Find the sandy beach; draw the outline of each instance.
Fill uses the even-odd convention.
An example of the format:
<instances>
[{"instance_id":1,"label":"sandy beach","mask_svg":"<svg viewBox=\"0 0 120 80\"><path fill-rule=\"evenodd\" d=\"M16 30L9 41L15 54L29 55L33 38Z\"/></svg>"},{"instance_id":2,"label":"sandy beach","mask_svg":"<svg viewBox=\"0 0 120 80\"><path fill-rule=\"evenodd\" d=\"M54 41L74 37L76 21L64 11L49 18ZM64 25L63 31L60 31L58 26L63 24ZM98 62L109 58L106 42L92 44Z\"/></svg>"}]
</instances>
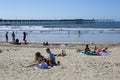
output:
<instances>
[{"instance_id":1,"label":"sandy beach","mask_svg":"<svg viewBox=\"0 0 120 80\"><path fill-rule=\"evenodd\" d=\"M120 50L120 43L106 43L98 42L100 43L95 43L97 47L101 48L106 47L108 47L109 56L82 56L77 52L77 49L84 50L85 46L85 44L89 44L86 42L80 42L72 43L74 42L68 43L59 43L62 45L57 45L43 46L42 43L31 43L27 45L15 45L7 43L4 43L0 42L0 51L1 49L0 58L0 80L119 80L120 78L120 54L119 56ZM35 52L39 51L40 52L46 57L48 57L48 55L45 50L45 49L49 47L53 53L58 54L64 49L66 52L67 56L61 57L56 57L56 61L60 61L61 65L60 66L56 66L50 69L34 69L33 67L29 67L27 68L23 66L27 66L33 63L34 59L33 60ZM90 48L92 49L95 47L91 43ZM63 45L66 44L68 45Z\"/></svg>"}]
</instances>

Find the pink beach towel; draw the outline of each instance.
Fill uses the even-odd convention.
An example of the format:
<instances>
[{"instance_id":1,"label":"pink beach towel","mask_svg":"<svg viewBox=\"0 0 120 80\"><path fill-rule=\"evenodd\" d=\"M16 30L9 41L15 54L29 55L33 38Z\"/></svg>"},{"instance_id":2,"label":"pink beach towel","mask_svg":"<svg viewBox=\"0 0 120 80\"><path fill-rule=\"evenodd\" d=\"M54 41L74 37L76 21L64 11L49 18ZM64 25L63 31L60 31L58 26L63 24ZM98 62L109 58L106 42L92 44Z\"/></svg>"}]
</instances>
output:
<instances>
[{"instance_id":1,"label":"pink beach towel","mask_svg":"<svg viewBox=\"0 0 120 80\"><path fill-rule=\"evenodd\" d=\"M102 56L108 56L110 54L106 52L99 52L99 55Z\"/></svg>"}]
</instances>

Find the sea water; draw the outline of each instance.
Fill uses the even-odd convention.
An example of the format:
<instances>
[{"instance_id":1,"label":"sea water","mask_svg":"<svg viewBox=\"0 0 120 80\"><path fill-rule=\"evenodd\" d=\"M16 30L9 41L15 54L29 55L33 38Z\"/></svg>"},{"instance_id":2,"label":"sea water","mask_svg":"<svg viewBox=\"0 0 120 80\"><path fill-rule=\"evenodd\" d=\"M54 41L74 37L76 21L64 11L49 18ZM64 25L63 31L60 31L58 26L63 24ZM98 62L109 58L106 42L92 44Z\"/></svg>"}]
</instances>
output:
<instances>
[{"instance_id":1,"label":"sea water","mask_svg":"<svg viewBox=\"0 0 120 80\"><path fill-rule=\"evenodd\" d=\"M65 24L49 25L33 26L0 26L0 41L5 41L5 33L8 32L9 39L8 39L10 43L12 40L11 35L13 31L14 31L16 35L16 39L17 37L22 43L23 39L23 32L25 31L27 34L27 41L30 42L42 42L46 41L51 42L84 42L82 41L89 42L120 42L120 22L115 22L111 23L101 23L79 24Z\"/></svg>"}]
</instances>

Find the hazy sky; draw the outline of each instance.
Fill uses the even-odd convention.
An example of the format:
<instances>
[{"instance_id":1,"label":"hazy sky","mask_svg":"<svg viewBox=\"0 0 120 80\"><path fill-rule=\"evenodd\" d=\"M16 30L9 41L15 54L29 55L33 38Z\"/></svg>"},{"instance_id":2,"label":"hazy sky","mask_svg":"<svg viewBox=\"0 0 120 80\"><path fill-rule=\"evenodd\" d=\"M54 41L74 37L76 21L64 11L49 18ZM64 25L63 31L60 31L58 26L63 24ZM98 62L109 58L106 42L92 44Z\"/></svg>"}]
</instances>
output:
<instances>
[{"instance_id":1,"label":"hazy sky","mask_svg":"<svg viewBox=\"0 0 120 80\"><path fill-rule=\"evenodd\" d=\"M84 19L94 19L92 18L99 19L111 19L120 20L120 0L0 0L0 18L5 19L77 19L81 18Z\"/></svg>"}]
</instances>

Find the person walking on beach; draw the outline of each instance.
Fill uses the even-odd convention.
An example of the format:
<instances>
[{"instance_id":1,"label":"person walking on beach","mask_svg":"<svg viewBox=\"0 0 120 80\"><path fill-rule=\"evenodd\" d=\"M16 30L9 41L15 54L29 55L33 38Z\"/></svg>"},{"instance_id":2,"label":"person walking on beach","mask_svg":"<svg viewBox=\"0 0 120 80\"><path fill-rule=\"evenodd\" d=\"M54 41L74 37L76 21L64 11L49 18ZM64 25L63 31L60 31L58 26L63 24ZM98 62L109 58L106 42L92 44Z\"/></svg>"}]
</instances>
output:
<instances>
[{"instance_id":1,"label":"person walking on beach","mask_svg":"<svg viewBox=\"0 0 120 80\"><path fill-rule=\"evenodd\" d=\"M8 33L7 31L5 37L6 35L6 42L8 42Z\"/></svg>"},{"instance_id":2,"label":"person walking on beach","mask_svg":"<svg viewBox=\"0 0 120 80\"><path fill-rule=\"evenodd\" d=\"M16 33L12 32L12 42L15 42L15 34Z\"/></svg>"}]
</instances>

